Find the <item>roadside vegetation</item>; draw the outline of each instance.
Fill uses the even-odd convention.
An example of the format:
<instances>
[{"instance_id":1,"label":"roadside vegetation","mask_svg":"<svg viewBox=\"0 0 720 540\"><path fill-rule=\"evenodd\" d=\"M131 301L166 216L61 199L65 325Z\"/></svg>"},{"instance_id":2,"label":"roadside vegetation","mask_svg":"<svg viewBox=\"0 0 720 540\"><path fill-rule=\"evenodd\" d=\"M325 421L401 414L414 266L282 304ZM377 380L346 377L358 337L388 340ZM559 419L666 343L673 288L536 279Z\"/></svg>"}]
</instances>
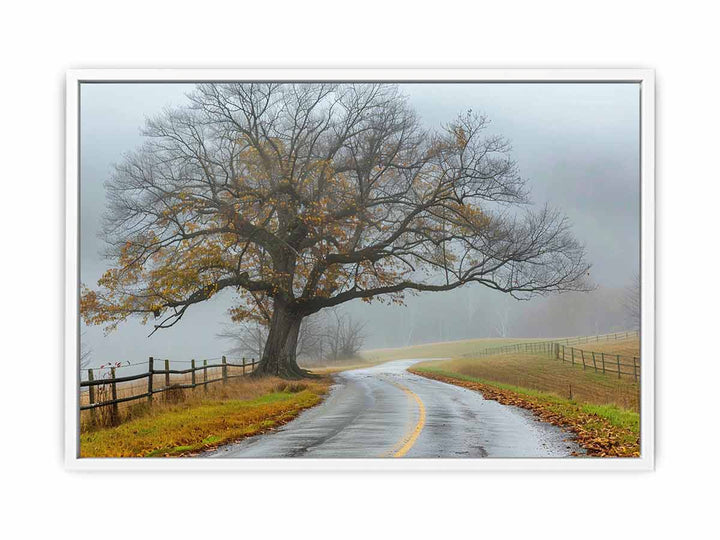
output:
<instances>
[{"instance_id":1,"label":"roadside vegetation","mask_svg":"<svg viewBox=\"0 0 720 540\"><path fill-rule=\"evenodd\" d=\"M81 428L80 443L81 457L142 457L190 455L275 428L293 419L303 410L319 404L332 382L329 377L292 383L272 376L260 379L242 380L216 385L205 392L199 389L189 392L180 399L167 399L149 404L138 404L128 411L122 424L114 427L96 427L87 423Z\"/></svg>"},{"instance_id":2,"label":"roadside vegetation","mask_svg":"<svg viewBox=\"0 0 720 540\"><path fill-rule=\"evenodd\" d=\"M475 390L481 392L485 398L497 401L503 404L521 407L532 411L542 420L569 430L575 434L578 442L586 451L588 455L602 457L636 457L640 456L639 433L639 414L613 405L594 405L563 398L551 393L547 393L448 372L422 365L409 369L412 373Z\"/></svg>"},{"instance_id":3,"label":"roadside vegetation","mask_svg":"<svg viewBox=\"0 0 720 540\"><path fill-rule=\"evenodd\" d=\"M542 420L566 428L577 436L578 443L592 456L636 457L640 455L639 441L640 429L639 404L639 384L631 377L618 378L610 374L603 374L541 355L525 354L507 354L475 358L457 358L445 360L434 360L414 365L409 371L415 374L480 391L485 398L531 410ZM639 340L628 340L589 344L583 347L608 353L639 354Z\"/></svg>"}]
</instances>

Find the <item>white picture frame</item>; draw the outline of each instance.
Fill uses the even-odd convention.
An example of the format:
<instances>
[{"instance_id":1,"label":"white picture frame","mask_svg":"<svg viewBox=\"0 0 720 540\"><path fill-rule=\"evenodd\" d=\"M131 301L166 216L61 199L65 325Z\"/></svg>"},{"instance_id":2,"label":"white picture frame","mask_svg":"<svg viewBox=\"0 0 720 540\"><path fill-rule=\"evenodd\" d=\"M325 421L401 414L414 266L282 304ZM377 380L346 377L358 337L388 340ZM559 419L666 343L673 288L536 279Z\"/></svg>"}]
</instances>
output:
<instances>
[{"instance_id":1,"label":"white picture frame","mask_svg":"<svg viewBox=\"0 0 720 540\"><path fill-rule=\"evenodd\" d=\"M654 352L655 305L655 78L653 70L639 69L294 69L89 69L68 71L66 80L65 315L65 427L65 466L72 470L238 470L411 470L476 471L499 470L646 471L654 469L655 439L655 357ZM633 82L641 85L640 99L641 259L641 350L643 374L641 388L641 456L637 458L599 458L387 459L281 459L125 458L79 458L79 391L78 382L79 315L78 311L79 275L79 89L82 82L166 82L270 80L287 81L321 81L325 80L417 82L599 82Z\"/></svg>"}]
</instances>

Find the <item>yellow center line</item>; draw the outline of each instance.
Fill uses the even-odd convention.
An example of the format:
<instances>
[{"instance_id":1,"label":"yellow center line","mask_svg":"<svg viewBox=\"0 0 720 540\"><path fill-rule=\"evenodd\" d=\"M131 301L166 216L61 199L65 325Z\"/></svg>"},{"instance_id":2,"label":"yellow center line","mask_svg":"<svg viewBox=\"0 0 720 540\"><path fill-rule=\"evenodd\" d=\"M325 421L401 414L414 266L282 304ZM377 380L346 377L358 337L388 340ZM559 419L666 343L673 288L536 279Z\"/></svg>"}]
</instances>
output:
<instances>
[{"instance_id":1,"label":"yellow center line","mask_svg":"<svg viewBox=\"0 0 720 540\"><path fill-rule=\"evenodd\" d=\"M411 433L399 442L396 446L401 445L399 449L395 451L392 457L402 457L412 448L420 434L424 426L426 417L426 412L424 404L418 395L402 385L395 383L391 383L405 392L409 396L415 400L418 406L419 412L419 417L416 425Z\"/></svg>"}]
</instances>

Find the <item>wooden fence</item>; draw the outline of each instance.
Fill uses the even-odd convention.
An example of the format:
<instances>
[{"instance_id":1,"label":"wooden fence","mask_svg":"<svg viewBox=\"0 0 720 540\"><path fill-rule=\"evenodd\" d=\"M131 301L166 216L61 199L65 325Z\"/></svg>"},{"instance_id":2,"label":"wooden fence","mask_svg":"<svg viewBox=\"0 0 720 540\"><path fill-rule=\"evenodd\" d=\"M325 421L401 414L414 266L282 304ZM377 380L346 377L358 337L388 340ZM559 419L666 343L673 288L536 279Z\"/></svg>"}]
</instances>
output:
<instances>
[{"instance_id":1,"label":"wooden fence","mask_svg":"<svg viewBox=\"0 0 720 540\"><path fill-rule=\"evenodd\" d=\"M582 344L605 341L615 341L632 337L639 337L639 330L629 331L593 336L585 336L562 339L552 339L551 342L569 345Z\"/></svg>"},{"instance_id":2,"label":"wooden fence","mask_svg":"<svg viewBox=\"0 0 720 540\"><path fill-rule=\"evenodd\" d=\"M584 369L593 369L596 373L609 374L616 374L619 379L623 375L634 377L634 381L639 381L641 368L639 357L605 352L598 352L571 346L597 342L625 339L639 335L639 331L627 331L618 333L543 341L519 343L504 346L487 348L463 355L467 357L474 357L491 356L505 354L543 354L570 364L580 366Z\"/></svg>"},{"instance_id":3,"label":"wooden fence","mask_svg":"<svg viewBox=\"0 0 720 540\"><path fill-rule=\"evenodd\" d=\"M572 345L595 342L625 339L635 336L639 336L639 331L627 331L625 332L593 336L588 336L558 339L550 339L533 342L523 342L510 345L482 349L462 355L468 357L487 356L499 354L514 353L546 353L550 354L555 352L553 344Z\"/></svg>"},{"instance_id":4,"label":"wooden fence","mask_svg":"<svg viewBox=\"0 0 720 540\"><path fill-rule=\"evenodd\" d=\"M618 379L623 375L632 376L636 382L640 377L640 366L639 357L635 356L629 357L618 354L590 351L573 347L568 347L564 345L555 343L554 357L565 362L569 362L573 365L582 365L583 371L589 368L593 369L596 373L600 372L604 374L617 374Z\"/></svg>"},{"instance_id":5,"label":"wooden fence","mask_svg":"<svg viewBox=\"0 0 720 540\"><path fill-rule=\"evenodd\" d=\"M246 376L254 370L258 362L253 358L248 361L244 358L239 363L228 362L224 355L220 363L208 364L208 360L203 360L201 365L196 365L195 360L190 361L191 366L187 369L170 369L170 359L158 360L150 357L148 361L148 370L142 373L125 376L117 376L115 367L110 367L109 373L100 378L96 379L94 369L87 369L87 380L80 380L80 389L87 388L88 399L86 404L81 403L80 410L96 410L102 407L112 407L111 416L117 418L119 414L118 408L119 404L136 400L145 399L151 404L154 395L176 389L192 389L198 387L207 388L207 385L219 382L226 382L230 379ZM118 397L118 387L122 384L141 380L146 379L146 391L141 393L134 393L128 396ZM99 388L110 389L109 395L110 399L99 399L98 394ZM154 376L164 376L162 385L158 387L154 385ZM181 376L181 382L173 381L173 376ZM229 368L234 368L238 373L229 374ZM218 368L221 376L214 376ZM190 382L187 381L187 375L190 375ZM162 369L158 369L158 364L162 365Z\"/></svg>"}]
</instances>

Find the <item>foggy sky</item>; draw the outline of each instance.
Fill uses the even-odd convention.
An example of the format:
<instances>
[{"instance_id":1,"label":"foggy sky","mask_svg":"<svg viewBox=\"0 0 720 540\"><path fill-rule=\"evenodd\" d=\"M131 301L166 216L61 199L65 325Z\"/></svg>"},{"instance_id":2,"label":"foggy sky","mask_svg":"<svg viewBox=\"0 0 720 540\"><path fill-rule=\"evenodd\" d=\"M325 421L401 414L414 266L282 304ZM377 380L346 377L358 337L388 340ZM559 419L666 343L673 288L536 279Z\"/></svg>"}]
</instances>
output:
<instances>
[{"instance_id":1,"label":"foggy sky","mask_svg":"<svg viewBox=\"0 0 720 540\"><path fill-rule=\"evenodd\" d=\"M488 132L510 138L521 175L529 180L533 200L540 205L549 202L569 215L575 236L586 245L592 278L600 290L577 301L586 304L592 299L597 312L595 327L600 333L618 327L617 291L630 283L639 270L639 85L635 84L485 83L400 85L425 123L437 127L469 109L487 115L492 122ZM168 105L181 105L192 85L172 84L125 83L121 84L82 84L81 93L80 282L92 287L110 263L100 255L104 245L98 234L105 205L104 181L110 176L112 164L143 141L140 131L146 117L152 117ZM357 302L346 304L344 309L367 322L368 347L396 346L414 342L492 336L495 318L510 313L512 335L573 335L584 332L560 304L562 300L547 298L518 303L479 286L470 286L448 293L427 294L409 298L407 308ZM100 327L82 327L82 342L92 349L92 366L111 361L139 361L151 356L181 360L218 356L230 347L228 343L215 337L221 325L229 320L226 312L232 301L232 293L222 293L214 299L191 307L181 322L148 338L151 328L130 320L106 337Z\"/></svg>"}]
</instances>

